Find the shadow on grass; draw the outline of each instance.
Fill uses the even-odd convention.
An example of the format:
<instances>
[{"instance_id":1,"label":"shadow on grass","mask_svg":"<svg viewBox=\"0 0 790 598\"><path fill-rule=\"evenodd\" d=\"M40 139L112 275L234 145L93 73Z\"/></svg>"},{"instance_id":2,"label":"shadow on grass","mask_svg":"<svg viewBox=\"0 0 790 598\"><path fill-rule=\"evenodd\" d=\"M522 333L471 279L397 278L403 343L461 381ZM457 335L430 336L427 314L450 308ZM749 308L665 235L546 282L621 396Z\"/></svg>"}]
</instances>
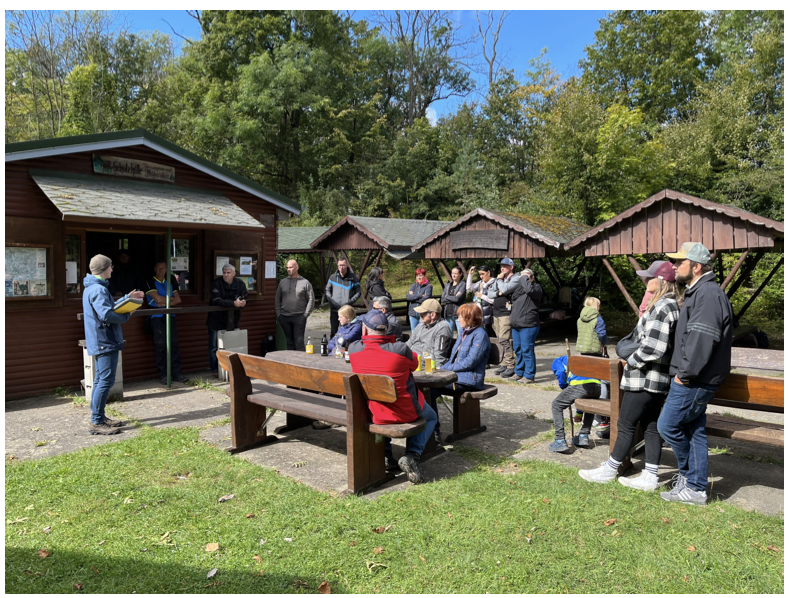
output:
<instances>
[{"instance_id":1,"label":"shadow on grass","mask_svg":"<svg viewBox=\"0 0 790 598\"><path fill-rule=\"evenodd\" d=\"M223 554L217 552L217 558L208 559L205 566L178 566L162 564L158 552L175 549L167 546L155 547L131 556L115 556L104 554L95 546L85 551L55 547L46 549L52 554L45 559L41 559L36 551L5 547L5 593L74 593L77 589L74 584L82 584L81 591L88 593L133 593L141 594L158 593L317 593L318 586L325 580L307 571L296 571L287 576L268 573L265 566L250 559L250 565L228 564L223 567ZM342 581L331 580L332 593L345 593L349 590ZM207 579L208 572L215 567L219 570L211 579Z\"/></svg>"}]
</instances>

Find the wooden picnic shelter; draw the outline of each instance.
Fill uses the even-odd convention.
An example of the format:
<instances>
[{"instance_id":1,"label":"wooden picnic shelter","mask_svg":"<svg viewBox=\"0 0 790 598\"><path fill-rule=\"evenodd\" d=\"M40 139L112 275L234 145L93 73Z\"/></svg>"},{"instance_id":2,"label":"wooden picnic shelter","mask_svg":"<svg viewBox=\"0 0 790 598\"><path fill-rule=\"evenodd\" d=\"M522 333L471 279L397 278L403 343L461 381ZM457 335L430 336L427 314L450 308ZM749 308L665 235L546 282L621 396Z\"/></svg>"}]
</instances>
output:
<instances>
[{"instance_id":1,"label":"wooden picnic shelter","mask_svg":"<svg viewBox=\"0 0 790 598\"><path fill-rule=\"evenodd\" d=\"M412 246L446 225L445 221L346 216L313 241L310 246L314 251L328 251L336 264L340 255L351 264L346 251L354 250L367 250L366 256L359 270L354 269L360 281L364 285L363 278L368 267L377 267L385 253L398 260L409 259L423 259L424 251L413 250ZM320 258L323 283L327 281L330 274L330 262L324 267L323 258ZM363 303L368 307L367 300L363 294Z\"/></svg>"},{"instance_id":2,"label":"wooden picnic shelter","mask_svg":"<svg viewBox=\"0 0 790 598\"><path fill-rule=\"evenodd\" d=\"M638 315L637 304L629 294L607 258L616 255L626 256L637 271L645 268L634 259L634 254L660 254L677 252L684 242L701 242L711 251L712 263L718 263L718 275L721 286L730 298L749 276L762 257L769 252L783 252L784 224L732 206L721 204L672 190L665 189L628 209L615 217L579 235L564 246L567 252L583 252L585 258L599 257L633 310ZM739 319L783 264L783 256L737 315ZM721 255L728 252L740 252L740 257L728 274L724 275ZM739 271L741 275L732 283Z\"/></svg>"},{"instance_id":3,"label":"wooden picnic shelter","mask_svg":"<svg viewBox=\"0 0 790 598\"><path fill-rule=\"evenodd\" d=\"M506 257L520 261L522 268L531 267L536 260L558 290L573 285L581 272L581 263L571 281L565 281L552 258L567 256L564 244L590 229L588 226L564 217L550 216L539 216L477 208L453 222L448 223L442 228L413 246L412 251L423 251L426 259L430 259L440 279L437 262L449 280L450 274L444 260L455 261L465 277L472 260L500 259Z\"/></svg>"}]
</instances>

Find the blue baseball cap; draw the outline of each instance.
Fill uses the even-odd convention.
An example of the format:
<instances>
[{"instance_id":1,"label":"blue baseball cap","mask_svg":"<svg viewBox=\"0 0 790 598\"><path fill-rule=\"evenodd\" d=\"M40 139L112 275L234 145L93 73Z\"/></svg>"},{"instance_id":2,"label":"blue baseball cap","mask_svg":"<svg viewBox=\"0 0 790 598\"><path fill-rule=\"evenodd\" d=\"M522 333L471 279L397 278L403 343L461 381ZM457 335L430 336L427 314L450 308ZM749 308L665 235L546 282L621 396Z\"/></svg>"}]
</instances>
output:
<instances>
[{"instance_id":1,"label":"blue baseball cap","mask_svg":"<svg viewBox=\"0 0 790 598\"><path fill-rule=\"evenodd\" d=\"M384 332L388 329L388 321L386 315L377 310L372 310L359 317L359 320L368 328L375 331Z\"/></svg>"},{"instance_id":2,"label":"blue baseball cap","mask_svg":"<svg viewBox=\"0 0 790 598\"><path fill-rule=\"evenodd\" d=\"M512 259L507 257L502 259L499 263L501 265L511 266L511 267L515 265Z\"/></svg>"}]
</instances>

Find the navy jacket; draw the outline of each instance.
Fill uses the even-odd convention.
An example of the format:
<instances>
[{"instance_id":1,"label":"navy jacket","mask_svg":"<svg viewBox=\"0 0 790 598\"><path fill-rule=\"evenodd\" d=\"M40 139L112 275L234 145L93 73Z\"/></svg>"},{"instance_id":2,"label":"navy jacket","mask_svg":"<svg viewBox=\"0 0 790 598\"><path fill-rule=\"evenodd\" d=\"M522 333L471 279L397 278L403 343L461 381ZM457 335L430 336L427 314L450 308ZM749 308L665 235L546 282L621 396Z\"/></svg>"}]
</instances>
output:
<instances>
[{"instance_id":1,"label":"navy jacket","mask_svg":"<svg viewBox=\"0 0 790 598\"><path fill-rule=\"evenodd\" d=\"M687 288L684 295L683 303L675 331L672 356L670 366L670 375L676 375L685 383L698 383L719 386L730 373L730 367L734 317L729 299L716 282L712 272L703 275L692 288Z\"/></svg>"},{"instance_id":2,"label":"navy jacket","mask_svg":"<svg viewBox=\"0 0 790 598\"><path fill-rule=\"evenodd\" d=\"M449 360L441 366L442 370L456 371L458 378L458 382L480 390L484 384L485 372L490 350L490 341L487 333L483 327L477 327L465 337L462 333L456 341Z\"/></svg>"},{"instance_id":3,"label":"navy jacket","mask_svg":"<svg viewBox=\"0 0 790 598\"><path fill-rule=\"evenodd\" d=\"M123 314L118 314L112 311L114 302L109 290L109 282L88 273L83 282L84 290L82 298L83 304L83 317L86 343L88 354L92 356L122 350L124 345L120 324L125 323L131 317L131 313Z\"/></svg>"},{"instance_id":4,"label":"navy jacket","mask_svg":"<svg viewBox=\"0 0 790 598\"><path fill-rule=\"evenodd\" d=\"M344 349L348 349L349 345L354 341L360 340L362 336L362 324L357 317L355 320L339 327L336 335L331 338L328 344L328 349L330 353L335 349L336 339L341 337L345 339Z\"/></svg>"},{"instance_id":5,"label":"navy jacket","mask_svg":"<svg viewBox=\"0 0 790 598\"><path fill-rule=\"evenodd\" d=\"M418 317L418 314L414 310L415 307L423 303L426 299L430 298L433 292L433 288L431 284L426 282L421 285L415 282L411 284L406 298L409 300L408 307L408 315L412 317Z\"/></svg>"}]
</instances>

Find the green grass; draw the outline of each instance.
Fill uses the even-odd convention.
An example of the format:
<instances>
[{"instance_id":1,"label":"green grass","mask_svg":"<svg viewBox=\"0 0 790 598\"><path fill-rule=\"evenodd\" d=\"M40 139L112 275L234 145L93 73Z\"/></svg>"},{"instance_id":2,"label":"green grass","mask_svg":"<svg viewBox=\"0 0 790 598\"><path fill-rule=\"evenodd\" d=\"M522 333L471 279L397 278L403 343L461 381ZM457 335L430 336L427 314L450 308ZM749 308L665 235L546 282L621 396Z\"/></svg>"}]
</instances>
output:
<instances>
[{"instance_id":1,"label":"green grass","mask_svg":"<svg viewBox=\"0 0 790 598\"><path fill-rule=\"evenodd\" d=\"M703 508L675 504L616 484L595 486L579 479L574 469L543 462L514 462L465 447L458 452L479 465L463 475L381 496L375 500L333 497L202 443L195 428L156 430L143 428L136 438L36 461L6 461L6 593L73 593L77 583L88 593L210 592L215 593L315 593L320 583L327 580L334 593L530 593L534 592L623 593L781 593L783 589L783 521L717 502ZM231 501L217 503L219 496L235 494ZM206 552L209 543L219 543L219 550ZM208 571L217 568L219 573L207 580ZM393 526L379 535L372 529Z\"/></svg>"}]
</instances>

